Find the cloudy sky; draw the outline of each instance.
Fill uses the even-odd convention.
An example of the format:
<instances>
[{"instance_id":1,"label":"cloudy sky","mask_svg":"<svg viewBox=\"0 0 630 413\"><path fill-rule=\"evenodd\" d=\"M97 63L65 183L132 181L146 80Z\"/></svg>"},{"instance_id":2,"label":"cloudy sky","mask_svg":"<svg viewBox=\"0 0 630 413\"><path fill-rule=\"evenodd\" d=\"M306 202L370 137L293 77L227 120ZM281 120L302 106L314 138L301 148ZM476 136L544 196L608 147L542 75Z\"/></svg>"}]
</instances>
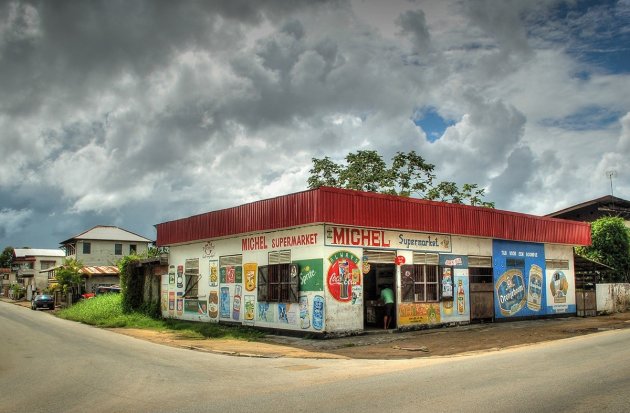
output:
<instances>
[{"instance_id":1,"label":"cloudy sky","mask_svg":"<svg viewBox=\"0 0 630 413\"><path fill-rule=\"evenodd\" d=\"M153 224L305 189L312 158L328 156L339 161L350 151L373 148L389 159L394 152L415 150L436 166L439 179L480 184L498 208L541 215L611 193L607 171L615 170L614 195L630 198L630 1L527 1L523 0L435 1L269 1L0 1L0 246L55 248L60 242L95 225L116 225L155 239Z\"/></svg>"}]
</instances>

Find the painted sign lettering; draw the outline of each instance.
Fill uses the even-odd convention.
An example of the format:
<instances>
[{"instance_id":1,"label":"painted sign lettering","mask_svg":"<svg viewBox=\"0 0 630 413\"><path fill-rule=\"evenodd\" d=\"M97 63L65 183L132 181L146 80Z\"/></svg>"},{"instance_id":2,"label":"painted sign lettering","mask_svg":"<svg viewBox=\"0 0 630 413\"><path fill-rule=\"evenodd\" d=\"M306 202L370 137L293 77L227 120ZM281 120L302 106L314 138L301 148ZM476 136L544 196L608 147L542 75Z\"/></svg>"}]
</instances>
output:
<instances>
[{"instance_id":1,"label":"painted sign lettering","mask_svg":"<svg viewBox=\"0 0 630 413\"><path fill-rule=\"evenodd\" d=\"M337 246L353 246L372 247L402 250L413 250L424 251L447 252L451 252L451 240L449 235L391 231L362 228L345 227L335 226L326 226L325 231L326 237L326 245Z\"/></svg>"}]
</instances>

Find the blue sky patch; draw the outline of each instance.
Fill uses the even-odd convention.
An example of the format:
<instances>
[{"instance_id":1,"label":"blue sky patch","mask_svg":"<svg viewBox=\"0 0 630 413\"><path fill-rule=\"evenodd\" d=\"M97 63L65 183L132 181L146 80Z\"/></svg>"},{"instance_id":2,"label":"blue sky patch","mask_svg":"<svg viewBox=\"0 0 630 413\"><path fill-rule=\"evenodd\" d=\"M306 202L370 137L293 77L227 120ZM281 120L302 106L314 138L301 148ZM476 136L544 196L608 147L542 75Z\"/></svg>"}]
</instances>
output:
<instances>
[{"instance_id":1,"label":"blue sky patch","mask_svg":"<svg viewBox=\"0 0 630 413\"><path fill-rule=\"evenodd\" d=\"M434 142L440 138L445 132L446 128L454 124L455 122L444 118L439 115L434 107L429 107L416 111L412 119L415 125L419 126L426 134L428 142Z\"/></svg>"},{"instance_id":2,"label":"blue sky patch","mask_svg":"<svg viewBox=\"0 0 630 413\"><path fill-rule=\"evenodd\" d=\"M630 73L630 31L628 27L630 23L630 6L627 2L611 0L587 1L582 0L574 3L560 3L554 11L552 21L562 22L566 38L560 37L555 40L566 42L566 51L573 58L613 74Z\"/></svg>"}]
</instances>

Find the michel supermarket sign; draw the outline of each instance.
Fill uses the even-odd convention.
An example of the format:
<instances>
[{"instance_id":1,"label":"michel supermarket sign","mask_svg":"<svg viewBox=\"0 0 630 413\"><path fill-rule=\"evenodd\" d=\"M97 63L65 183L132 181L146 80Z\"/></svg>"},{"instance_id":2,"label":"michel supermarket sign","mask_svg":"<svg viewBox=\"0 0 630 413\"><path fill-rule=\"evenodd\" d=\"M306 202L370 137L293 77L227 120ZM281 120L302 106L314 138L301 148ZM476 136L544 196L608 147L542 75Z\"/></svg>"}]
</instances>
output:
<instances>
[{"instance_id":1,"label":"michel supermarket sign","mask_svg":"<svg viewBox=\"0 0 630 413\"><path fill-rule=\"evenodd\" d=\"M325 226L325 244L329 246L351 246L403 250L425 251L434 252L451 252L452 247L451 242L451 238L449 235L393 231L352 227L330 226Z\"/></svg>"}]
</instances>

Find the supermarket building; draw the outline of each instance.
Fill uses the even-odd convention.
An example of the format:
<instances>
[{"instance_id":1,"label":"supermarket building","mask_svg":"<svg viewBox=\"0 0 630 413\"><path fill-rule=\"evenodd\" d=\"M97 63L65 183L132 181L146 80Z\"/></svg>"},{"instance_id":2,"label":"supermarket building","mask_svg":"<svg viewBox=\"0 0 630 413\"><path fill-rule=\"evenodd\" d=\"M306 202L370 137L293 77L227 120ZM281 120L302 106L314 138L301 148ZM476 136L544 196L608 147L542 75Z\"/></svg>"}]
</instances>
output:
<instances>
[{"instance_id":1,"label":"supermarket building","mask_svg":"<svg viewBox=\"0 0 630 413\"><path fill-rule=\"evenodd\" d=\"M390 328L405 329L488 320L504 320L576 314L573 247L591 244L590 224L483 208L356 191L323 187L155 225L158 246L169 246L169 272L161 278L161 304L163 316L197 321L235 323L265 328L327 334L353 333L383 326L383 306L379 298L381 288L391 286L395 296L395 315Z\"/></svg>"}]
</instances>

